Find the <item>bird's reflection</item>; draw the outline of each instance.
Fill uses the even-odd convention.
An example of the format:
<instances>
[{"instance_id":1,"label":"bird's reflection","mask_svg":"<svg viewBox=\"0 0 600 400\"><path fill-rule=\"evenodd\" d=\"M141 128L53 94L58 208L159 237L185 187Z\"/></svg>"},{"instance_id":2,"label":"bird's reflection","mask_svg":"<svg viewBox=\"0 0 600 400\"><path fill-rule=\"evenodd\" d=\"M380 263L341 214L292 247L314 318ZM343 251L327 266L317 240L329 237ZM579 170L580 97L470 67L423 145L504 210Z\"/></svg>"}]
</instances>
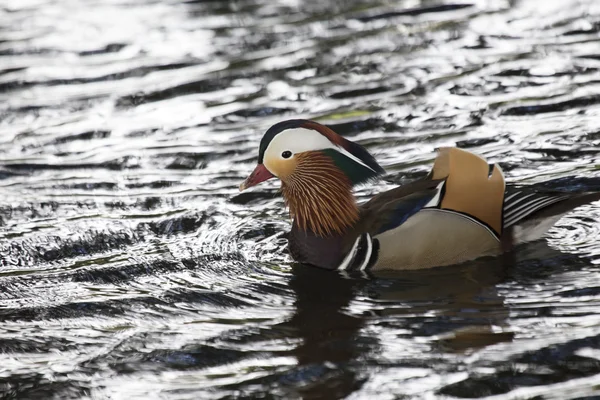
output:
<instances>
[{"instance_id":1,"label":"bird's reflection","mask_svg":"<svg viewBox=\"0 0 600 400\"><path fill-rule=\"evenodd\" d=\"M306 399L328 399L343 398L358 388L361 384L352 365L365 353L369 351L368 341L360 336L360 330L366 319L361 315L347 312L349 303L369 282L363 279L345 279L334 273L319 269L298 265L293 268L293 276L290 285L296 296L296 312L286 324L302 342L292 351L298 362L295 386L300 396Z\"/></svg>"},{"instance_id":2,"label":"bird's reflection","mask_svg":"<svg viewBox=\"0 0 600 400\"><path fill-rule=\"evenodd\" d=\"M294 311L286 321L247 335L239 332L234 335L236 340L263 342L267 338L289 341L294 347L275 352L277 356L292 356L296 364L263 377L245 382L252 396L273 394L284 398L327 399L344 398L361 389L374 373L394 367L422 369L445 369L454 364L452 354L460 362L461 356L498 343L512 341L513 333L509 321L509 307L503 296L505 281L527 281L538 282L544 274L551 274L566 255L541 242L531 244L503 257L482 259L456 266L414 271L385 272L367 277L343 277L336 273L302 265L294 265L289 283L294 299ZM414 348L426 342L427 353L415 353Z\"/></svg>"},{"instance_id":3,"label":"bird's reflection","mask_svg":"<svg viewBox=\"0 0 600 400\"><path fill-rule=\"evenodd\" d=\"M513 333L506 327L509 311L504 302L504 298L496 286L505 279L511 268L503 258L488 258L456 266L417 271L394 272L379 276L377 288L370 293L370 297L377 301L379 308L378 314L387 317L388 323L395 327L409 330L411 337L422 337L435 338L434 343L440 352L459 352L470 351L500 342L513 340Z\"/></svg>"},{"instance_id":4,"label":"bird's reflection","mask_svg":"<svg viewBox=\"0 0 600 400\"><path fill-rule=\"evenodd\" d=\"M483 260L458 266L416 271L402 271L371 276L367 279L359 277L344 278L335 273L299 265L294 268L290 285L296 297L296 311L284 325L292 335L301 339L301 343L291 351L297 362L297 367L287 373L283 383L297 396L307 399L329 399L342 398L359 389L367 376L365 360L377 360L380 347L377 338L361 329L366 325L385 323L416 336L435 337L434 341L442 352L462 352L513 339L512 333L504 327L509 313L500 294L495 286L505 278L507 270L505 258ZM350 307L359 295L358 307ZM403 365L410 365L411 360L402 360ZM376 367L376 361L366 361ZM393 358L402 358L400 354Z\"/></svg>"}]
</instances>

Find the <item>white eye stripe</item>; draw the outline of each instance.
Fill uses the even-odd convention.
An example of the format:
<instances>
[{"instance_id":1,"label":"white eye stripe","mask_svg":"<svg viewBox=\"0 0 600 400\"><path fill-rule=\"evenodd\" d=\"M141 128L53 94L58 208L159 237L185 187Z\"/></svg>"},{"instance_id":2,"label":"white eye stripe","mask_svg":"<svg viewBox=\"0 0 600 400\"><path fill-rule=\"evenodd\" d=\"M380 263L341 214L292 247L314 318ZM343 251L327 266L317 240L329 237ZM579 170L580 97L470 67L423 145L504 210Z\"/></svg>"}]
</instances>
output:
<instances>
[{"instance_id":1,"label":"white eye stripe","mask_svg":"<svg viewBox=\"0 0 600 400\"><path fill-rule=\"evenodd\" d=\"M349 152L345 149L335 145L334 149L348 157L358 163L365 167L374 172L376 172L375 170L366 164L359 158L355 156Z\"/></svg>"},{"instance_id":2,"label":"white eye stripe","mask_svg":"<svg viewBox=\"0 0 600 400\"><path fill-rule=\"evenodd\" d=\"M326 137L320 133L314 130L302 128L296 128L283 131L276 135L271 141L267 147L264 154L264 159L273 158L283 158L282 154L286 151L290 151L294 154L310 151L315 151L329 149L333 149L374 172L376 172L359 158L355 156L343 148L334 144Z\"/></svg>"}]
</instances>

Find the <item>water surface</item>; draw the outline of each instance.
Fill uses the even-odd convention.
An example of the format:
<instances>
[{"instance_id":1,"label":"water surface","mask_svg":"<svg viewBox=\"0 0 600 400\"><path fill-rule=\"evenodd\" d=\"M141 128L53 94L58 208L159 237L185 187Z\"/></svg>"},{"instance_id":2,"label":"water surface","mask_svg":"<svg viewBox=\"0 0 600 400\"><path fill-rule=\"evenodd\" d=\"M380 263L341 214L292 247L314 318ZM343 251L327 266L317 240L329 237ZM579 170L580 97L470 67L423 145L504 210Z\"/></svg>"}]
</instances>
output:
<instances>
[{"instance_id":1,"label":"water surface","mask_svg":"<svg viewBox=\"0 0 600 400\"><path fill-rule=\"evenodd\" d=\"M425 175L438 147L458 145L500 163L512 183L531 184L550 180L549 186L570 190L600 190L600 5L596 0L352 1L6 0L0 6L0 393L6 398L181 399L265 398L356 399L492 398L497 399L588 399L600 397L600 204L584 206L560 221L543 242L527 246L510 256L443 269L349 279L324 271L293 265L285 251L285 233L291 225L274 181L239 195L237 187L254 166L260 136L270 125L286 118L311 118L330 125L339 133L366 146L389 172L382 182L358 189L359 199Z\"/></svg>"}]
</instances>

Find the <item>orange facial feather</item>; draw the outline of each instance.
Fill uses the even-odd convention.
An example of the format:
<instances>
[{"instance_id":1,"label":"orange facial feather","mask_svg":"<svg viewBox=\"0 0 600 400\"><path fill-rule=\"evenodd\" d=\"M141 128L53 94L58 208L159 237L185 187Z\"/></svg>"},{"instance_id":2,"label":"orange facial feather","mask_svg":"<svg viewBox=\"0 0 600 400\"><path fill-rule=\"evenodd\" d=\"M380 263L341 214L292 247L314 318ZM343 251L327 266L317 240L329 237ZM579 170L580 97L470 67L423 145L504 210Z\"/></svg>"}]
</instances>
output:
<instances>
[{"instance_id":1,"label":"orange facial feather","mask_svg":"<svg viewBox=\"0 0 600 400\"><path fill-rule=\"evenodd\" d=\"M326 236L334 234L342 234L359 219L359 211L352 192L352 184L349 178L336 166L331 158L319 152L308 152L298 155L297 166L293 174L282 180L282 190L285 201L290 210L291 215L301 229L311 231L320 236Z\"/></svg>"}]
</instances>

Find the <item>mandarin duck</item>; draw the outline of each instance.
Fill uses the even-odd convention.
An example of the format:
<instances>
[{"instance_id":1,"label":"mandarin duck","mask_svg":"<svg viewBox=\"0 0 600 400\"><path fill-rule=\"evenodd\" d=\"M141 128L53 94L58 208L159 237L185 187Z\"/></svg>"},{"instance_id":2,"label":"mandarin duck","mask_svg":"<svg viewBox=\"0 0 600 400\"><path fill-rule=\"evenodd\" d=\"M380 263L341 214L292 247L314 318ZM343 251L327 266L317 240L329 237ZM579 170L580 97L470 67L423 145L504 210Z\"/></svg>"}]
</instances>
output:
<instances>
[{"instance_id":1,"label":"mandarin duck","mask_svg":"<svg viewBox=\"0 0 600 400\"><path fill-rule=\"evenodd\" d=\"M352 191L353 187L379 177L385 171L364 147L341 136L328 127L313 121L296 119L277 123L266 131L260 143L257 167L239 187L243 190L274 177L281 179L281 191L293 221L288 240L289 252L295 261L323 268L347 271L418 269L455 264L481 257L498 255L517 244L537 240L566 213L578 206L600 199L600 192L572 193L507 185L501 168L470 152L456 148L441 148L429 174L424 178L376 195L364 204L358 205Z\"/></svg>"}]
</instances>

